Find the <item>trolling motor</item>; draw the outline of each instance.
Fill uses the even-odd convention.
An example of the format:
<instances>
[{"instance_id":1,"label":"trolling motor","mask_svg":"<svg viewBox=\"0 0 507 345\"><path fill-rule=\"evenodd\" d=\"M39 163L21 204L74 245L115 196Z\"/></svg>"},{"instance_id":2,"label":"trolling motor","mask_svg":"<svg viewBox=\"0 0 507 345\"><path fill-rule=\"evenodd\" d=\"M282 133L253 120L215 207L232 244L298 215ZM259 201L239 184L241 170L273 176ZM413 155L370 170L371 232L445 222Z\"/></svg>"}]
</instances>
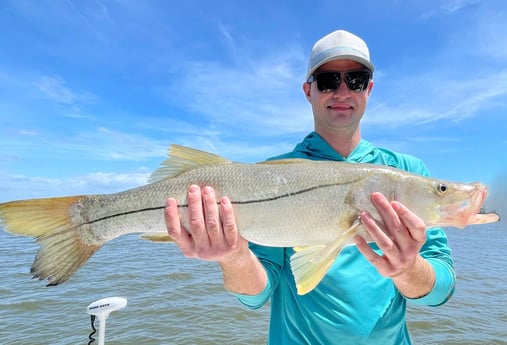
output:
<instances>
[{"instance_id":1,"label":"trolling motor","mask_svg":"<svg viewBox=\"0 0 507 345\"><path fill-rule=\"evenodd\" d=\"M111 312L120 309L124 308L127 304L127 299L120 297L111 297L98 300L90 304L87 308L87 313L91 315L91 326L93 331L89 336L89 341L88 345L91 345L96 339L92 337L96 333L96 329L94 323L96 316L99 320L99 334L98 345L104 345L105 332L105 328L106 320Z\"/></svg>"}]
</instances>

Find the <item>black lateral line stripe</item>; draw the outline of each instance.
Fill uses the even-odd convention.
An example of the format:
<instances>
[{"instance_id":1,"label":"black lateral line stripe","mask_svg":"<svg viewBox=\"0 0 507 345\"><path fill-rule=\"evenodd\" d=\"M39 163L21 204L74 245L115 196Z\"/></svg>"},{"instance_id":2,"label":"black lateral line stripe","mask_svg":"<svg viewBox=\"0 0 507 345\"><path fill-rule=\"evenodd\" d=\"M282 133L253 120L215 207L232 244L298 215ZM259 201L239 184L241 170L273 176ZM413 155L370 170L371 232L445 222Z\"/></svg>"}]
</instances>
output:
<instances>
[{"instance_id":1,"label":"black lateral line stripe","mask_svg":"<svg viewBox=\"0 0 507 345\"><path fill-rule=\"evenodd\" d=\"M289 197L306 193L319 189L324 188L331 187L339 184L338 182L333 184L328 184L320 185L305 189L300 190L296 192L283 194L274 197L254 200L240 201L231 201L231 204L242 205L252 204L256 203L273 201ZM150 211L159 210L163 210L166 206L158 206L154 207L146 208L125 212L119 213L112 215L99 218L86 222L82 225L88 224L92 224L114 218L143 212ZM178 208L184 208L188 207L188 204L178 205ZM218 201L217 204L221 204Z\"/></svg>"},{"instance_id":2,"label":"black lateral line stripe","mask_svg":"<svg viewBox=\"0 0 507 345\"><path fill-rule=\"evenodd\" d=\"M334 183L336 184L330 184L320 185L305 189L300 190L296 192L292 193L281 194L281 195L269 198L255 200L239 201L233 202L235 201L231 201L232 204L244 205L247 204L252 204L260 202L266 202L273 201L293 196L302 194L313 191L318 189L323 188L334 186L339 184Z\"/></svg>"},{"instance_id":3,"label":"black lateral line stripe","mask_svg":"<svg viewBox=\"0 0 507 345\"><path fill-rule=\"evenodd\" d=\"M110 219L123 216L139 213L148 211L161 210L165 208L165 206L157 206L155 207L145 208L137 210L129 211L103 217L88 221L83 224L91 224Z\"/></svg>"}]
</instances>

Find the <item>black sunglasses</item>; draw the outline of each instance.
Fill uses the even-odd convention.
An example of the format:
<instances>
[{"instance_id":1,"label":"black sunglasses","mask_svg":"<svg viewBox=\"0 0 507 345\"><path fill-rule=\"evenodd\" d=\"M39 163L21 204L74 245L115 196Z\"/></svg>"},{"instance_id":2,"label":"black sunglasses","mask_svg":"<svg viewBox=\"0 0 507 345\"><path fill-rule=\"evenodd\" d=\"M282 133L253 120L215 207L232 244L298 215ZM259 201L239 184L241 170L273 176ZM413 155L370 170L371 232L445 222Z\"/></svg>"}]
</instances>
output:
<instances>
[{"instance_id":1,"label":"black sunglasses","mask_svg":"<svg viewBox=\"0 0 507 345\"><path fill-rule=\"evenodd\" d=\"M309 77L308 82L309 83L316 81L318 90L325 93L336 91L340 86L342 80L344 79L349 91L358 92L364 91L367 87L372 75L371 71L367 70L361 70L359 71L342 72L330 71L325 71Z\"/></svg>"}]
</instances>

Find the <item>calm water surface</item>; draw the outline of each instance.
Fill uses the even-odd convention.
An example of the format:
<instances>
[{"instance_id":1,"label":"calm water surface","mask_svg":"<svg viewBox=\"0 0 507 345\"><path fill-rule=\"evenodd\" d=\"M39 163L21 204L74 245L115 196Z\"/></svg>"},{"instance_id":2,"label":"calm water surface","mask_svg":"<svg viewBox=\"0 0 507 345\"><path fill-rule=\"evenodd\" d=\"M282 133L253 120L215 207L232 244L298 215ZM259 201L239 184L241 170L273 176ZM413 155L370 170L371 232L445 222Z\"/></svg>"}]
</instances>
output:
<instances>
[{"instance_id":1,"label":"calm water surface","mask_svg":"<svg viewBox=\"0 0 507 345\"><path fill-rule=\"evenodd\" d=\"M174 245L152 243L140 240L135 236L125 236L108 243L68 282L57 287L46 288L43 282L30 279L29 268L38 248L31 239L12 236L0 230L0 344L87 344L91 327L86 308L91 302L105 297L120 296L128 299L128 307L112 313L107 321L106 344L265 344L269 312L266 307L256 311L247 310L222 288L220 272L215 264L184 259ZM445 305L437 308L409 307L409 326L415 344L507 344L507 269L506 265L507 229L505 221L499 224L471 227L464 230L448 229L448 234L455 260L458 277L457 289L452 299Z\"/></svg>"}]
</instances>

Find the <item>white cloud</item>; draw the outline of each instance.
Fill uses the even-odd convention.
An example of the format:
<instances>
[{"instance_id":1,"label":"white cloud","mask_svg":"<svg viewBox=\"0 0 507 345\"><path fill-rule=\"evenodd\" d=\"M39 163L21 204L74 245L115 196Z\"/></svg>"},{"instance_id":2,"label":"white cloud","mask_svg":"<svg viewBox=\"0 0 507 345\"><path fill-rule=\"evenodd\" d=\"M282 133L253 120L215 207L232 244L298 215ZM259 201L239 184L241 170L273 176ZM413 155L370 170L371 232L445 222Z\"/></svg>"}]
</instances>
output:
<instances>
[{"instance_id":1,"label":"white cloud","mask_svg":"<svg viewBox=\"0 0 507 345\"><path fill-rule=\"evenodd\" d=\"M67 87L64 79L60 77L55 77L43 76L38 79L34 84L43 94L48 100L54 101L61 104L71 105L75 105L77 103L93 103L95 99L95 96L88 92L84 92L78 93L73 91L68 87Z\"/></svg>"},{"instance_id":2,"label":"white cloud","mask_svg":"<svg viewBox=\"0 0 507 345\"><path fill-rule=\"evenodd\" d=\"M36 136L40 134L36 131L23 129L21 129L17 131L17 134L24 136Z\"/></svg>"},{"instance_id":3,"label":"white cloud","mask_svg":"<svg viewBox=\"0 0 507 345\"><path fill-rule=\"evenodd\" d=\"M430 9L425 8L420 16L424 19L426 19L442 15L453 15L462 10L466 9L467 7L479 4L481 0L438 0L431 3ZM428 2L424 2L425 5L429 4ZM435 2L440 3L435 5Z\"/></svg>"},{"instance_id":4,"label":"white cloud","mask_svg":"<svg viewBox=\"0 0 507 345\"><path fill-rule=\"evenodd\" d=\"M391 128L445 121L458 122L468 118L481 116L495 106L497 111L487 116L500 116L501 109L507 108L505 100L507 95L507 53L504 42L507 35L507 13L503 11L494 12L491 8L479 6L468 11L454 30L444 30L438 40L439 49L431 54L424 52L424 64L412 65L407 73L397 67L392 70L380 70L376 75L376 81L365 122L381 126L384 125ZM476 4L478 1L455 1L448 4L450 12Z\"/></svg>"},{"instance_id":5,"label":"white cloud","mask_svg":"<svg viewBox=\"0 0 507 345\"><path fill-rule=\"evenodd\" d=\"M480 0L444 0L444 2L440 7L441 10L445 13L453 13L458 11L468 6L476 4L480 2Z\"/></svg>"},{"instance_id":6,"label":"white cloud","mask_svg":"<svg viewBox=\"0 0 507 345\"><path fill-rule=\"evenodd\" d=\"M495 101L504 99L507 95L507 70L492 73L472 74L456 77L452 71L442 69L430 71L420 76L413 74L408 78L397 78L396 85L386 85L386 89L393 90L394 96L386 94L383 90L379 90L380 96L374 94L369 108L365 117L365 123L389 127L402 127L408 125L417 125L446 120L456 122L471 117L480 116L481 112L488 109Z\"/></svg>"},{"instance_id":7,"label":"white cloud","mask_svg":"<svg viewBox=\"0 0 507 345\"><path fill-rule=\"evenodd\" d=\"M67 178L50 178L33 176L9 174L5 172L0 172L0 202L23 199L88 194L104 194L117 192L142 185L147 182L150 173L145 171L138 171L129 173L112 173L98 172L75 176Z\"/></svg>"},{"instance_id":8,"label":"white cloud","mask_svg":"<svg viewBox=\"0 0 507 345\"><path fill-rule=\"evenodd\" d=\"M266 135L281 135L306 131L312 127L312 121L308 105L302 91L301 87L306 60L300 48L283 48L273 54L260 57L250 56L234 64L223 65L207 61L194 61L181 69L185 72L177 83L171 86L168 95L172 100L192 113L199 114L215 128L225 125L232 133L239 128L254 133Z\"/></svg>"}]
</instances>

